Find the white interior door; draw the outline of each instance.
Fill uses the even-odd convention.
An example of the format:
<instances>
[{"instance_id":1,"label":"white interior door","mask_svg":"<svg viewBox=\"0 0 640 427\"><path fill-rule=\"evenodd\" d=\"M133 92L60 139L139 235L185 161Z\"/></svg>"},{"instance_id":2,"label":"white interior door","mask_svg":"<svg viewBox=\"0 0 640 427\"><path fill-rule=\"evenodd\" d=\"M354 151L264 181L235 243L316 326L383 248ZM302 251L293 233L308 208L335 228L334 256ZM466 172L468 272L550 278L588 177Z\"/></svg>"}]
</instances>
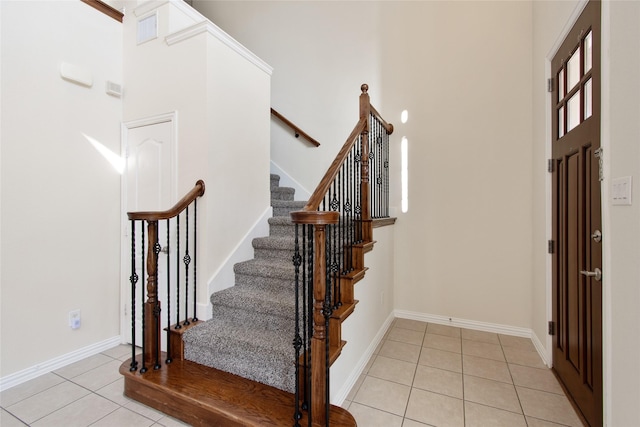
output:
<instances>
[{"instance_id":1,"label":"white interior door","mask_svg":"<svg viewBox=\"0 0 640 427\"><path fill-rule=\"evenodd\" d=\"M131 275L131 224L126 217L126 212L141 211L159 211L169 209L175 201L175 118L173 114L127 123L123 124L123 142L126 159L126 170L123 178L123 201L124 211L122 249L123 270L121 292L124 307L121 326L121 332L124 340L128 343L132 343L132 331L131 284L129 279ZM136 287L135 298L138 306L135 311L136 323L136 345L141 345L141 322L142 316L140 307L142 286L146 288L146 279L143 275L142 250L140 241L141 229L138 225L136 232L136 252L135 256L136 272L139 278ZM160 302L166 302L167 293L166 274L166 252L162 251L158 257L158 298ZM166 244L167 226L165 221L159 221L158 226L158 237L160 245L164 248ZM166 328L166 319L162 317L161 327ZM165 348L165 338L163 333L162 349ZM145 240L147 230L145 225ZM145 249L145 260L147 254Z\"/></svg>"}]
</instances>

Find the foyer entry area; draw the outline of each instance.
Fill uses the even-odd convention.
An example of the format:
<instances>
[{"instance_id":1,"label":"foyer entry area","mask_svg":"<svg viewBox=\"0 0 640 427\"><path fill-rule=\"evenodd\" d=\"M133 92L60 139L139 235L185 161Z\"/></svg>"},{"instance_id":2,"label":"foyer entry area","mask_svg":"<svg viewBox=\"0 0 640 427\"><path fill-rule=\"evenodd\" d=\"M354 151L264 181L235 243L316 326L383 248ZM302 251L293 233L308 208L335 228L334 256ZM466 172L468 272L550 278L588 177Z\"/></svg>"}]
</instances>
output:
<instances>
[{"instance_id":1,"label":"foyer entry area","mask_svg":"<svg viewBox=\"0 0 640 427\"><path fill-rule=\"evenodd\" d=\"M450 327L404 319L395 319L362 375L342 405L354 415L359 426L374 427L473 426L516 427L583 426L551 371L544 366L529 339ZM119 365L130 356L129 346L118 346L0 393L1 418L0 423L3 427L45 426L67 425L80 427L121 426L171 427L187 425L123 396L123 378L118 372Z\"/></svg>"},{"instance_id":2,"label":"foyer entry area","mask_svg":"<svg viewBox=\"0 0 640 427\"><path fill-rule=\"evenodd\" d=\"M530 339L397 318L378 347L365 370L343 404L355 418L359 426L410 427L436 426L535 427L583 426L553 373L543 364Z\"/></svg>"}]
</instances>

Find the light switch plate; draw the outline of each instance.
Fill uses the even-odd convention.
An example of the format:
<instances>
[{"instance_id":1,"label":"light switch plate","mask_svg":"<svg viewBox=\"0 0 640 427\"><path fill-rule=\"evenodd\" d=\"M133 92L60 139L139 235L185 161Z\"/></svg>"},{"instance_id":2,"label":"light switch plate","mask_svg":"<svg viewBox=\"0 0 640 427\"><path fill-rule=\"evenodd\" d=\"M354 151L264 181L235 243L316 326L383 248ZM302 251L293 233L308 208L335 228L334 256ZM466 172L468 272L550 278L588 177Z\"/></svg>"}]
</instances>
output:
<instances>
[{"instance_id":1,"label":"light switch plate","mask_svg":"<svg viewBox=\"0 0 640 427\"><path fill-rule=\"evenodd\" d=\"M631 197L632 191L632 177L630 176L623 177L617 178L612 181L612 205L631 205L632 203Z\"/></svg>"}]
</instances>

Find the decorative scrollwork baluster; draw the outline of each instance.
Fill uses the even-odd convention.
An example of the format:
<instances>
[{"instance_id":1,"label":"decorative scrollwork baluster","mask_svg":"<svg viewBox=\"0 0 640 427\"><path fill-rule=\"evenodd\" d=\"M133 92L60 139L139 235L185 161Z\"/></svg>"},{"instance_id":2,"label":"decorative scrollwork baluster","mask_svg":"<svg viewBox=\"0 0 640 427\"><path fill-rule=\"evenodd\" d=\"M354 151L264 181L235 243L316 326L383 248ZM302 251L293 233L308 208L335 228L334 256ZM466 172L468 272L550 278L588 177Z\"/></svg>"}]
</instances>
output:
<instances>
[{"instance_id":1,"label":"decorative scrollwork baluster","mask_svg":"<svg viewBox=\"0 0 640 427\"><path fill-rule=\"evenodd\" d=\"M183 258L183 262L185 266L185 319L183 323L184 326L191 325L188 317L188 301L189 269L189 265L191 261L191 257L189 253L189 207L186 208L185 233L185 254Z\"/></svg>"},{"instance_id":2,"label":"decorative scrollwork baluster","mask_svg":"<svg viewBox=\"0 0 640 427\"><path fill-rule=\"evenodd\" d=\"M130 277L131 291L131 340L132 340L131 351L132 356L130 366L130 371L134 371L137 370L138 364L135 353L136 331L135 323L136 315L136 306L135 289L140 277L136 274L136 247L135 243L136 233L136 220L130 220L131 226L131 273Z\"/></svg>"}]
</instances>

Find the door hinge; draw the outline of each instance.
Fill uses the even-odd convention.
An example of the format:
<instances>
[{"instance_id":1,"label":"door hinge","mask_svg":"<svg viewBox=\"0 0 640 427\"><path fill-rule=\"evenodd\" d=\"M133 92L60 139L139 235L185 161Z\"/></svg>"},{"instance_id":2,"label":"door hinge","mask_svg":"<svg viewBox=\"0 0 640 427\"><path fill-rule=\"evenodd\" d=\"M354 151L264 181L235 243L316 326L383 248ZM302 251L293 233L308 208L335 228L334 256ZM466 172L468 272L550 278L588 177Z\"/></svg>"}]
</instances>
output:
<instances>
[{"instance_id":1,"label":"door hinge","mask_svg":"<svg viewBox=\"0 0 640 427\"><path fill-rule=\"evenodd\" d=\"M548 240L548 252L549 254L553 254L555 251L555 244L554 240Z\"/></svg>"},{"instance_id":2,"label":"door hinge","mask_svg":"<svg viewBox=\"0 0 640 427\"><path fill-rule=\"evenodd\" d=\"M594 155L597 159L598 157L599 169L599 181L603 181L604 180L603 169L603 151L602 147L600 147L594 151Z\"/></svg>"},{"instance_id":3,"label":"door hinge","mask_svg":"<svg viewBox=\"0 0 640 427\"><path fill-rule=\"evenodd\" d=\"M547 171L550 173L553 173L555 168L555 163L554 159L548 159Z\"/></svg>"},{"instance_id":4,"label":"door hinge","mask_svg":"<svg viewBox=\"0 0 640 427\"><path fill-rule=\"evenodd\" d=\"M548 78L547 81L547 91L551 93L554 89L554 79L552 78Z\"/></svg>"},{"instance_id":5,"label":"door hinge","mask_svg":"<svg viewBox=\"0 0 640 427\"><path fill-rule=\"evenodd\" d=\"M548 324L548 334L554 336L556 332L555 331L555 322L551 321L549 321Z\"/></svg>"}]
</instances>

